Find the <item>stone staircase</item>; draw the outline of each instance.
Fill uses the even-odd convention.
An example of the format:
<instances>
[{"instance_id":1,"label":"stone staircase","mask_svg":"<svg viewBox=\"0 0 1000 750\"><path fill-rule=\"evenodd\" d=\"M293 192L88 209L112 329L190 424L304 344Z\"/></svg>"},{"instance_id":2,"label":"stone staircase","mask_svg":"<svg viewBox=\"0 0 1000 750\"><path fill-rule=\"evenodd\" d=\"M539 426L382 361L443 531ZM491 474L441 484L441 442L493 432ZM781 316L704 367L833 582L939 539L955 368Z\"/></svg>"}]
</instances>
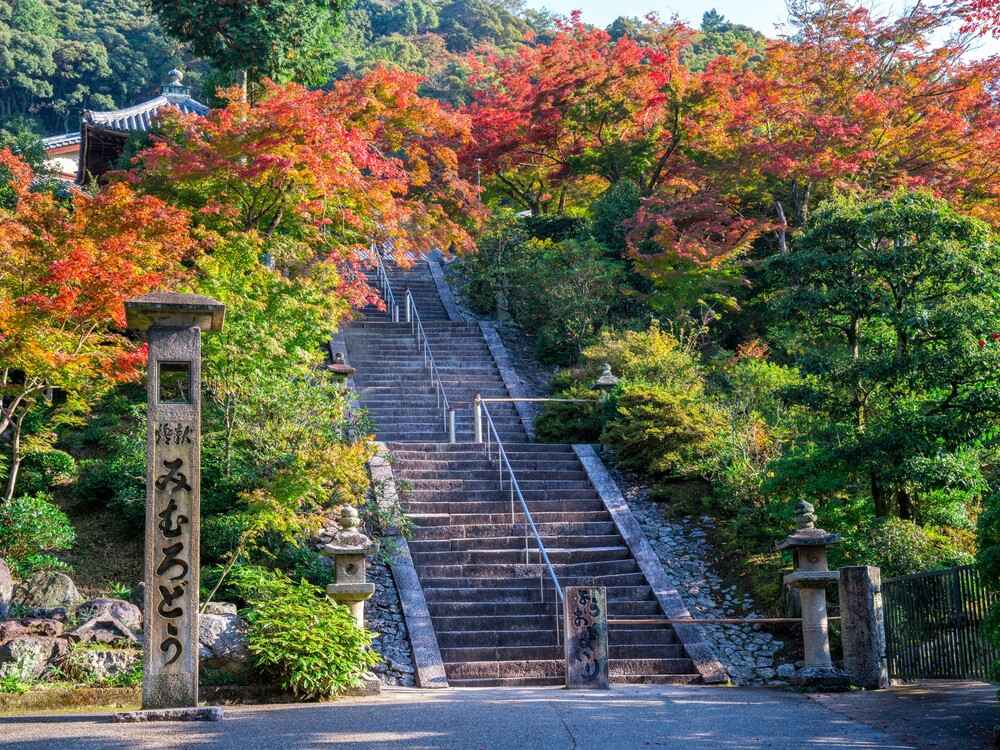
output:
<instances>
[{"instance_id":1,"label":"stone staircase","mask_svg":"<svg viewBox=\"0 0 1000 750\"><path fill-rule=\"evenodd\" d=\"M386 313L371 309L350 326L345 337L349 361L357 370L354 380L360 402L373 419L378 439L388 443L397 477L404 482L403 501L415 528L409 546L431 615L449 683L454 686L555 685L565 682L561 638L557 635L556 596L525 523L519 502L512 498L508 482L501 488L498 467L473 440L472 402L475 395L508 397L508 392L478 325L449 321L425 262L407 271L391 268L389 273L396 301L402 306L407 286L415 298L451 406L456 409L457 442L449 445L444 423L408 323L392 323ZM571 446L530 443L511 403L490 403L489 408L561 586L607 585L611 618L663 617L658 601ZM700 677L670 626L628 625L610 627L611 680L618 682L692 682Z\"/></svg>"}]
</instances>

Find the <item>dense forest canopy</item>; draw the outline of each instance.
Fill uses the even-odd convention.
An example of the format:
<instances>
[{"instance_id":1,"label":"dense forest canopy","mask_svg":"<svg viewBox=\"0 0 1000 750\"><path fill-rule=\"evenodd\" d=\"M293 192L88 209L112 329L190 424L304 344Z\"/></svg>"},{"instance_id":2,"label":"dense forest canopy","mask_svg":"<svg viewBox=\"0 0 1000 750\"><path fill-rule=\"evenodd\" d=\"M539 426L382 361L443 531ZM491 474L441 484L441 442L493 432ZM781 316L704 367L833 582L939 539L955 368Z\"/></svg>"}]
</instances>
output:
<instances>
[{"instance_id":1,"label":"dense forest canopy","mask_svg":"<svg viewBox=\"0 0 1000 750\"><path fill-rule=\"evenodd\" d=\"M196 53L212 53L211 45L182 44L168 34L144 0L0 0L0 134L31 132L41 136L76 130L82 109L109 109L131 105L156 94L168 71L179 66L197 98L212 102L217 87L234 83L239 56L213 63ZM361 0L320 19L324 23L305 41L318 50L308 59L264 62L249 74L264 74L276 79L293 78L315 85L367 72L381 63L425 76L424 93L457 104L467 99L465 54L483 45L509 50L523 42L544 43L556 32L554 16L527 8L515 0ZM705 14L701 36L691 49L687 65L700 70L713 56L732 52L738 43L760 49L764 36L746 27L730 23L713 11ZM614 38L646 35L648 25L643 19L621 17L607 29ZM178 28L184 28L184 18L171 19ZM314 6L309 3L285 3L290 6ZM282 52L287 59L292 46Z\"/></svg>"}]
</instances>

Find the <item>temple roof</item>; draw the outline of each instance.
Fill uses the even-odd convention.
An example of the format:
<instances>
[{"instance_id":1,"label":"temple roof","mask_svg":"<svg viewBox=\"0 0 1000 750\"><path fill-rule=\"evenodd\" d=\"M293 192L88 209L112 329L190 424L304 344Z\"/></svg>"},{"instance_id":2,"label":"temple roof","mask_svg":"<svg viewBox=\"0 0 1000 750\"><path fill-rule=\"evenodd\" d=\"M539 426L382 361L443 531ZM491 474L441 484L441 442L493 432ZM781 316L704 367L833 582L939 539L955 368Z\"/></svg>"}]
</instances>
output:
<instances>
[{"instance_id":1,"label":"temple roof","mask_svg":"<svg viewBox=\"0 0 1000 750\"><path fill-rule=\"evenodd\" d=\"M79 144L81 139L80 131L74 131L58 135L47 137L42 139L43 147L47 150L59 148L67 146Z\"/></svg>"},{"instance_id":2,"label":"temple roof","mask_svg":"<svg viewBox=\"0 0 1000 750\"><path fill-rule=\"evenodd\" d=\"M83 123L94 125L103 129L123 132L144 132L149 131L159 111L166 107L172 107L186 114L206 115L209 111L208 107L183 93L166 93L134 106L116 110L104 111L85 110L83 114Z\"/></svg>"}]
</instances>

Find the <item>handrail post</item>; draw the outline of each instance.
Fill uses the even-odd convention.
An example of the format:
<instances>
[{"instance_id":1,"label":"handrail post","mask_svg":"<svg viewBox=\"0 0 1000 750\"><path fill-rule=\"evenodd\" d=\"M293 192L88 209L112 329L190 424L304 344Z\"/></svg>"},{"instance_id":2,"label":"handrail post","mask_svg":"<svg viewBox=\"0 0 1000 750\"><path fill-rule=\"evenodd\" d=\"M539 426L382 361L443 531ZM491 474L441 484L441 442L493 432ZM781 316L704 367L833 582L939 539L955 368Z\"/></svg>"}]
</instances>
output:
<instances>
[{"instance_id":1,"label":"handrail post","mask_svg":"<svg viewBox=\"0 0 1000 750\"><path fill-rule=\"evenodd\" d=\"M405 296L406 300L405 309L405 322L412 324L412 320L411 307L412 299L410 290L407 286Z\"/></svg>"},{"instance_id":2,"label":"handrail post","mask_svg":"<svg viewBox=\"0 0 1000 750\"><path fill-rule=\"evenodd\" d=\"M456 443L456 414L455 409L449 409L448 414L448 423L449 443L453 444Z\"/></svg>"},{"instance_id":3,"label":"handrail post","mask_svg":"<svg viewBox=\"0 0 1000 750\"><path fill-rule=\"evenodd\" d=\"M475 442L479 444L483 443L482 403L481 395L477 393L474 399L474 432Z\"/></svg>"}]
</instances>

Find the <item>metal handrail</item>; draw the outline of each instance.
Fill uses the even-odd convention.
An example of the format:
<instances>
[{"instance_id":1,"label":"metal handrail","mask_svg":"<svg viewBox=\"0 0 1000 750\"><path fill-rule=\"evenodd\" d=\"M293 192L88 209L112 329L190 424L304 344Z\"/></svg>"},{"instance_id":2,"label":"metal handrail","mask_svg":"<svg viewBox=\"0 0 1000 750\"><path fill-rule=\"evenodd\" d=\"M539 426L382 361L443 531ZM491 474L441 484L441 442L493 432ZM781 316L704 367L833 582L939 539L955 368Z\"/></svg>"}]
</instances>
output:
<instances>
[{"instance_id":1,"label":"metal handrail","mask_svg":"<svg viewBox=\"0 0 1000 750\"><path fill-rule=\"evenodd\" d=\"M386 303L391 322L399 322L399 308L395 300L388 274L379 251L374 241L371 242L371 250L376 262L376 273L383 299Z\"/></svg>"},{"instance_id":2,"label":"metal handrail","mask_svg":"<svg viewBox=\"0 0 1000 750\"><path fill-rule=\"evenodd\" d=\"M437 406L442 409L444 426L449 435L449 442L456 443L455 430L455 412L451 407L444 388L442 379L433 356L431 348L411 291L407 287L406 294L406 322L410 323L412 333L415 337L418 350L423 354L425 368L429 369L431 384L436 390Z\"/></svg>"},{"instance_id":3,"label":"metal handrail","mask_svg":"<svg viewBox=\"0 0 1000 750\"><path fill-rule=\"evenodd\" d=\"M507 472L511 496L511 522L513 526L515 516L514 505L514 497L519 501L525 521L525 565L529 564L529 555L527 530L530 529L538 548L539 554L552 581L556 594L556 631L557 643L559 643L561 606L564 599L564 594L537 527L531 514L490 412L483 399L477 397L476 409L485 417L486 428L485 433L485 445L488 458L493 461L492 449L495 437L501 491L504 484L504 468ZM540 572L540 585L541 595L544 603L544 588Z\"/></svg>"},{"instance_id":4,"label":"metal handrail","mask_svg":"<svg viewBox=\"0 0 1000 750\"><path fill-rule=\"evenodd\" d=\"M481 397L479 401L486 402L552 402L575 403L590 403L599 404L599 399L593 399L555 398L539 397Z\"/></svg>"}]
</instances>

